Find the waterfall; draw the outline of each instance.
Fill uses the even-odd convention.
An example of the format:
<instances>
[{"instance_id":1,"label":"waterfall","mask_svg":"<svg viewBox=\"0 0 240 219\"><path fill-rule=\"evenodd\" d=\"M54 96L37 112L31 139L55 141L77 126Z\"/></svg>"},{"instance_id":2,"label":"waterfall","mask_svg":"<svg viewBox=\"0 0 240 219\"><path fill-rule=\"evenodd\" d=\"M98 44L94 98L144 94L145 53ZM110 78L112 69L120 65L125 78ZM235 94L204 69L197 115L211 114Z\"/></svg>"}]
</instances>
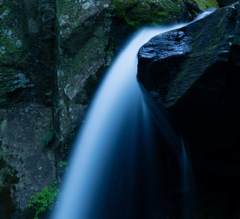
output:
<instances>
[{"instance_id":1,"label":"waterfall","mask_svg":"<svg viewBox=\"0 0 240 219\"><path fill-rule=\"evenodd\" d=\"M184 211L184 215L186 219L190 218L190 215L191 213L189 209L191 209L189 207L194 200L194 192L192 191L194 188L194 182L192 166L190 162L188 153L189 153L187 141L186 143L182 137L181 143L182 145L182 153L179 158L180 165L182 177L183 191L183 197Z\"/></svg>"},{"instance_id":2,"label":"waterfall","mask_svg":"<svg viewBox=\"0 0 240 219\"><path fill-rule=\"evenodd\" d=\"M52 219L99 219L110 219L137 218L138 214L132 210L136 208L135 202L139 208L146 206L146 202L142 203L140 200L147 199L148 192L139 194L140 189L135 188L142 188L146 185L154 188L151 184L154 180L141 181L141 185L136 181L137 177L148 172L143 170L145 166L142 162L143 158L139 160L138 156L142 157L146 156L146 166L150 165L155 166L150 162L155 162L154 153L151 149L154 139L151 129L153 129L152 125L149 119L149 112L143 99L141 91L136 80L137 66L137 54L140 47L155 35L185 26L183 25L176 25L171 27L149 28L144 28L136 33L116 59L112 66L109 70L94 99L82 128L78 135L67 175L63 184L61 200L59 206L54 213ZM150 211L155 200L147 202ZM155 174L147 173L146 175L150 180ZM145 149L149 153L144 153Z\"/></svg>"}]
</instances>

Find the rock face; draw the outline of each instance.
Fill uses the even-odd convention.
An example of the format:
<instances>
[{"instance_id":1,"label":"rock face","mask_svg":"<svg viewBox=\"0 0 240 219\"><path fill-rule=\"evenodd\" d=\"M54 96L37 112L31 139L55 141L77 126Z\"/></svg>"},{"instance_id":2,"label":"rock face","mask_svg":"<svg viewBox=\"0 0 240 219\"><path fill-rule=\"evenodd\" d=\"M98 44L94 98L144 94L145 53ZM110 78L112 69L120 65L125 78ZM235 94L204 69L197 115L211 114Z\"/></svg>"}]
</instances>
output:
<instances>
[{"instance_id":1,"label":"rock face","mask_svg":"<svg viewBox=\"0 0 240 219\"><path fill-rule=\"evenodd\" d=\"M52 109L35 103L25 104L9 109L0 109L1 123L1 129L0 133L1 141L1 164L2 162L0 173L1 187L0 194L4 194L8 188L11 192L8 197L1 195L0 199L13 198L16 210L13 212L7 212L9 208L3 208L0 214L1 218L11 218L11 216L15 216L17 218L25 218L24 212L27 208L29 201L29 197L36 194L36 192L41 192L42 188L46 186L50 186L56 178L56 171L54 161L55 157L53 151L44 145L44 140L48 134L52 131Z\"/></svg>"},{"instance_id":2,"label":"rock face","mask_svg":"<svg viewBox=\"0 0 240 219\"><path fill-rule=\"evenodd\" d=\"M1 79L0 102L1 105L7 105L18 102L25 98L25 101L36 99L48 104L51 101L46 93L51 92L53 65L53 60L55 35L54 31L55 5L50 0L45 2L39 1L1 1L1 8L0 25L1 23L0 38L1 45L0 52L0 67L1 71L0 75Z\"/></svg>"},{"instance_id":3,"label":"rock face","mask_svg":"<svg viewBox=\"0 0 240 219\"><path fill-rule=\"evenodd\" d=\"M159 35L153 38L139 50L139 56L138 77L140 81L151 95L170 111L178 121L176 121L181 130L192 143L196 139L201 139L193 145L197 151L197 147L203 148L202 144L207 145L212 148L222 145L221 138L228 136L227 141L237 138L239 118L235 110L237 106L236 100L239 94L239 89L236 83L239 76L238 74L240 61L239 50L239 18L237 13L239 5L237 3L234 8L225 8L218 10L207 17L203 19L178 30Z\"/></svg>"},{"instance_id":4,"label":"rock face","mask_svg":"<svg viewBox=\"0 0 240 219\"><path fill-rule=\"evenodd\" d=\"M57 36L56 67L57 74L55 80L56 88L55 92L57 101L55 103L55 128L59 134L62 144L65 144L74 134L76 129L83 120L86 110L95 90L108 66L110 66L114 56L119 52L119 48L129 36L135 28L147 23L162 24L173 23L187 19L188 13L187 9L182 1L151 1L129 0L125 1L115 0L105 0L99 1L95 0L89 1L72 1L64 0L57 2L57 25L56 32ZM215 6L218 7L216 1L202 1L200 6L204 9ZM201 2L195 1L195 5Z\"/></svg>"},{"instance_id":5,"label":"rock face","mask_svg":"<svg viewBox=\"0 0 240 219\"><path fill-rule=\"evenodd\" d=\"M205 196L201 198L197 201L196 214L203 217L197 216L192 218L211 218L210 214L215 215L214 218L219 218L216 213L222 204L210 205L207 206L201 205L203 199L207 200L211 198L221 200L227 195L231 202L227 202L222 206L226 205L225 212L220 218L230 218L234 209L229 208L229 203L233 206L240 202L239 199L235 199L235 195L238 190L240 168L240 163L238 158L240 140L239 135L240 119L239 114L240 106L238 102L240 95L240 89L238 84L240 77L240 19L239 15L240 11L240 4L239 2L232 6L219 9L203 19L182 28L160 35L154 37L140 49L139 54L138 77L139 81L143 84L149 95L166 108L171 116L176 126L184 137L188 140L195 174L198 183L206 185L204 192L206 192ZM213 194L208 193L210 190L218 193ZM218 194L221 190L224 194ZM211 212L209 215L207 211Z\"/></svg>"},{"instance_id":6,"label":"rock face","mask_svg":"<svg viewBox=\"0 0 240 219\"><path fill-rule=\"evenodd\" d=\"M166 24L185 20L188 16L188 12L182 1L130 0L123 1L115 0L0 0L0 218L32 218L31 212L27 206L31 196L41 191L44 186L50 186L59 174L56 169L60 164L67 148L78 127L83 120L90 101L104 73L111 64L113 59L125 41L135 28L145 24ZM193 2L203 9L210 7L218 7L216 0L194 0Z\"/></svg>"},{"instance_id":7,"label":"rock face","mask_svg":"<svg viewBox=\"0 0 240 219\"><path fill-rule=\"evenodd\" d=\"M52 88L54 71L55 26L55 2L50 0L45 1L29 0L24 1L20 0L8 1L0 0L0 218L6 219L15 218L32 218L34 216L27 206L30 200L30 196L42 191L43 186L50 186L56 178L55 159L54 149L44 145L47 136L53 136L52 94L53 94ZM50 144L51 139L47 139Z\"/></svg>"},{"instance_id":8,"label":"rock face","mask_svg":"<svg viewBox=\"0 0 240 219\"><path fill-rule=\"evenodd\" d=\"M134 27L138 27L143 23L149 24L150 23L157 23L168 24L185 21L188 16L188 11L185 6L183 1L162 1L158 0L154 1L150 0L124 0L126 1L118 0L113 0L115 13L120 17L124 19L128 24ZM191 0L190 2L196 5L200 8L204 10L213 7L218 8L218 2L213 0L214 1L202 0L203 1L195 0Z\"/></svg>"},{"instance_id":9,"label":"rock face","mask_svg":"<svg viewBox=\"0 0 240 219\"><path fill-rule=\"evenodd\" d=\"M110 65L113 54L111 50L107 49L109 41L109 33L111 29L112 20L110 14L106 12L110 2L109 0L101 1L77 2L64 0L57 3L57 16L58 20L57 33L58 50L57 51L57 61L56 65L57 69L56 84L57 84L58 100L57 106L58 110L58 115L59 133L60 139L65 142L65 140L79 125L83 118L86 107L88 103L88 98L92 93L91 89L96 85L103 69L106 65Z\"/></svg>"},{"instance_id":10,"label":"rock face","mask_svg":"<svg viewBox=\"0 0 240 219\"><path fill-rule=\"evenodd\" d=\"M234 0L218 0L218 2L219 4L224 6L232 4L238 1Z\"/></svg>"}]
</instances>

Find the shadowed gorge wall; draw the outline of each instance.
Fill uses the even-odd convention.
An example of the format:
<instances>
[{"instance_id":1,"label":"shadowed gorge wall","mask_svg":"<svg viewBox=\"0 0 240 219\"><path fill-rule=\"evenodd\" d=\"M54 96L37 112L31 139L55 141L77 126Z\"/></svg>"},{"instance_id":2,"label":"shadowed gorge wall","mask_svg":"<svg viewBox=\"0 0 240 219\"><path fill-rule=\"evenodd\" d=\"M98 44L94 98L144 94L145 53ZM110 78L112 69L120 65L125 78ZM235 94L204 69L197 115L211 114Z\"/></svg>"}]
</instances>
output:
<instances>
[{"instance_id":1,"label":"shadowed gorge wall","mask_svg":"<svg viewBox=\"0 0 240 219\"><path fill-rule=\"evenodd\" d=\"M79 127L85 119L85 115L94 94L106 72L123 46L136 29L144 25L171 24L190 20L188 10L182 1L98 0L77 1L69 0L0 0L0 195L0 213L0 218L33 218L34 213L27 206L30 196L42 191L43 187L52 185L53 180L60 180L64 174L62 162L66 159L70 143ZM238 109L237 104L234 100L238 92L236 85L239 60L239 33L237 7L233 9L221 9L212 17L207 30L201 27L202 23L196 24L196 29L186 28L177 33L173 41L188 46L186 57L176 57L172 60L167 58L163 68L165 72L168 68L167 63L172 65L172 78L164 77L164 87L161 94L155 93L155 84L149 85L153 95L158 95L162 102L171 112L178 127L188 139L191 144L199 137L203 140L196 143L193 150L197 151L212 147L224 147L218 138L219 133L227 132L232 146L236 147L238 140L238 128ZM211 0L201 1L195 0L191 1L204 10L211 7L218 7L217 1ZM219 73L219 81L215 82L215 76L209 76L207 85L203 85L204 77L200 75L205 65L207 74L213 71ZM212 106L210 110L201 102L194 106L190 104L193 99L180 99L190 96L199 99L205 99ZM209 172L214 171L214 174L222 174L211 162L211 155L203 155L210 164ZM204 114L211 116L208 128L204 127ZM195 118L195 110L200 104L204 113ZM226 99L223 93L215 95L215 90L224 90L228 86ZM231 76L225 75L225 71L233 68ZM186 58L195 59L194 64L188 61L182 62ZM205 143L209 136L216 136L209 142ZM204 94L205 90L214 90L211 94ZM154 78L155 83L163 84ZM217 34L223 38L214 38ZM195 129L191 129L193 122ZM198 56L203 53L202 58Z\"/></svg>"},{"instance_id":2,"label":"shadowed gorge wall","mask_svg":"<svg viewBox=\"0 0 240 219\"><path fill-rule=\"evenodd\" d=\"M177 128L188 141L193 164L197 187L196 191L197 197L195 205L189 206L193 211L193 218L235 218L237 213L236 207L240 201L238 191L239 175L238 146L240 141L239 136L239 88L238 84L239 78L239 63L240 59L239 52L239 2L229 7L221 8L203 19L178 30L154 37L140 49L139 54L138 77L151 97L166 108Z\"/></svg>"},{"instance_id":3,"label":"shadowed gorge wall","mask_svg":"<svg viewBox=\"0 0 240 219\"><path fill-rule=\"evenodd\" d=\"M55 2L50 0L48 1L8 1L1 0L0 5L0 78L0 156L1 161L0 174L0 200L1 206L0 217L8 219L13 218L33 218L34 214L27 206L31 196L41 191L44 186L52 185L52 181L56 179L56 170L54 161L55 157L53 149L42 144L42 141L48 134L53 132L52 97L53 93L52 86L53 82L55 35Z\"/></svg>"}]
</instances>

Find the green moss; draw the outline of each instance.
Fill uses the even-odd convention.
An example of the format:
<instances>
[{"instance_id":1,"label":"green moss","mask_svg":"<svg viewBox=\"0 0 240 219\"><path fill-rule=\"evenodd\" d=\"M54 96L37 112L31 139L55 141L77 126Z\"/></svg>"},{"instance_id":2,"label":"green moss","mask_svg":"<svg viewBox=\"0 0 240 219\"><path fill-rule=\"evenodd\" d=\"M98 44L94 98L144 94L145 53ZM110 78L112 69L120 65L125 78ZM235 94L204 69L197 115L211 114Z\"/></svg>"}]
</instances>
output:
<instances>
[{"instance_id":1,"label":"green moss","mask_svg":"<svg viewBox=\"0 0 240 219\"><path fill-rule=\"evenodd\" d=\"M164 11L166 12L158 12L158 15L167 17L168 16L168 12Z\"/></svg>"},{"instance_id":2,"label":"green moss","mask_svg":"<svg viewBox=\"0 0 240 219\"><path fill-rule=\"evenodd\" d=\"M124 1L118 0L113 0L114 8L114 12L118 17L122 18L126 21L129 26L136 28L146 24L165 24L173 22L176 22L175 17L178 15L182 15L184 12L179 9L178 5L179 5L183 6L183 2L177 0L173 1L163 1L143 0L145 1L139 0L133 0L135 1L128 0Z\"/></svg>"},{"instance_id":3,"label":"green moss","mask_svg":"<svg viewBox=\"0 0 240 219\"><path fill-rule=\"evenodd\" d=\"M131 11L130 11L126 14L125 14L124 18L128 24L128 25L136 27L138 27L142 24L144 23L148 23L150 20L150 9L149 5L143 3L139 3L136 7L133 7Z\"/></svg>"},{"instance_id":4,"label":"green moss","mask_svg":"<svg viewBox=\"0 0 240 219\"><path fill-rule=\"evenodd\" d=\"M50 133L47 133L45 137L41 142L43 146L47 146L52 139L53 139L54 133L52 132L48 132Z\"/></svg>"},{"instance_id":5,"label":"green moss","mask_svg":"<svg viewBox=\"0 0 240 219\"><path fill-rule=\"evenodd\" d=\"M3 13L7 11L8 11L8 13L5 18L0 20L1 31L0 32L0 63L13 66L14 65L18 66L22 64L26 59L25 60L26 45L24 42L24 32L23 28L20 28L15 22L15 20L18 20L18 22L22 20L22 14L20 14L19 9L19 4L16 4L16 2L10 0L8 1L4 1L4 4L2 5L1 12Z\"/></svg>"},{"instance_id":6,"label":"green moss","mask_svg":"<svg viewBox=\"0 0 240 219\"><path fill-rule=\"evenodd\" d=\"M240 37L236 37L233 42L233 44L235 44L240 45Z\"/></svg>"},{"instance_id":7,"label":"green moss","mask_svg":"<svg viewBox=\"0 0 240 219\"><path fill-rule=\"evenodd\" d=\"M73 8L76 8L76 5L75 0L67 0L69 1L63 0L56 0L56 3L58 7L59 13L60 14L64 13L62 14L64 14Z\"/></svg>"},{"instance_id":8,"label":"green moss","mask_svg":"<svg viewBox=\"0 0 240 219\"><path fill-rule=\"evenodd\" d=\"M93 37L88 40L88 41L79 51L70 64L64 71L65 75L63 77L62 75L62 80L66 79L70 80L75 74L87 74L89 68L93 67L92 66L93 61L98 61L99 59L103 59L105 56L105 49L107 45L107 40L109 40L105 37Z\"/></svg>"},{"instance_id":9,"label":"green moss","mask_svg":"<svg viewBox=\"0 0 240 219\"><path fill-rule=\"evenodd\" d=\"M114 10L115 14L119 16L120 17L124 17L127 11L135 6L136 6L142 1L140 0L128 0L124 1L118 0L113 0L112 2L114 6Z\"/></svg>"},{"instance_id":10,"label":"green moss","mask_svg":"<svg viewBox=\"0 0 240 219\"><path fill-rule=\"evenodd\" d=\"M200 8L204 10L206 10L208 8L213 8L211 7L218 8L219 8L218 2L215 0L191 0L189 1L195 4Z\"/></svg>"},{"instance_id":11,"label":"green moss","mask_svg":"<svg viewBox=\"0 0 240 219\"><path fill-rule=\"evenodd\" d=\"M87 17L89 17L89 13L92 13L93 16L95 11L96 13L99 9L96 7L92 10L83 10L79 7L76 6L75 0L56 0L57 12L58 10L57 17L57 21L59 21L62 19L66 20L67 21L72 21L67 24L69 34L71 31L71 30L79 26L86 18Z\"/></svg>"}]
</instances>

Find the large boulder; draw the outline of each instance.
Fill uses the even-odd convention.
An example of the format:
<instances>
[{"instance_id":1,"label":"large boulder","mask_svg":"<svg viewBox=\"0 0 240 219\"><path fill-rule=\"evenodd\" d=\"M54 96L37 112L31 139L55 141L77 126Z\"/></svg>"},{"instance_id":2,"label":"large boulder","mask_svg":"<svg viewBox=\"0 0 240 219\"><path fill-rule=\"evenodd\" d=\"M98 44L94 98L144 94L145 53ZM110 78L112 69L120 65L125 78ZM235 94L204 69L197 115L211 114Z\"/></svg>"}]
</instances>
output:
<instances>
[{"instance_id":1,"label":"large boulder","mask_svg":"<svg viewBox=\"0 0 240 219\"><path fill-rule=\"evenodd\" d=\"M216 148L223 147L239 140L238 134L239 128L238 102L239 94L239 85L238 87L240 57L239 54L240 49L239 44L239 19L238 15L239 3L232 7L220 9L203 19L189 25L181 29L176 30L154 37L140 49L139 54L138 77L140 81L151 95L171 112L180 130L192 145L192 150L206 150L210 151Z\"/></svg>"},{"instance_id":2,"label":"large boulder","mask_svg":"<svg viewBox=\"0 0 240 219\"><path fill-rule=\"evenodd\" d=\"M57 16L56 35L57 45L56 56L55 99L55 128L58 133L58 137L61 141L61 146L67 143L74 135L77 128L83 120L89 104L96 89L99 84L104 73L111 64L113 59L127 39L132 34L134 29L147 24L165 24L174 23L186 20L188 17L188 10L182 0L177 1L129 0L124 1L118 0L107 0L75 1L64 0L57 2ZM204 9L211 7L218 7L217 1L213 0L206 0L202 1L194 0L193 3Z\"/></svg>"},{"instance_id":3,"label":"large boulder","mask_svg":"<svg viewBox=\"0 0 240 219\"><path fill-rule=\"evenodd\" d=\"M31 195L35 195L43 186L50 186L58 174L55 167L60 167L63 152L68 150L69 138L75 134L76 129L82 121L92 96L98 85L102 76L125 41L135 28L148 23L172 23L186 19L188 14L187 9L181 0L177 1L136 0L132 1L104 0L63 0L59 1L51 0L0 0L0 115L0 218L25 218L32 217L27 206ZM217 2L213 0L193 0L200 8L217 7ZM58 147L59 142L62 147Z\"/></svg>"},{"instance_id":4,"label":"large boulder","mask_svg":"<svg viewBox=\"0 0 240 219\"><path fill-rule=\"evenodd\" d=\"M153 38L140 49L139 53L138 78L145 88L150 96L167 109L176 127L187 140L189 145L196 176L204 183L214 182L211 186L215 187L216 183L232 193L237 190L235 182L239 182L240 178L240 163L238 157L240 139L239 135L240 119L239 113L240 107L239 101L240 95L240 88L238 84L240 79L240 34L239 15L240 6L239 2L233 6L220 9L214 12L203 19L179 29L159 35Z\"/></svg>"},{"instance_id":5,"label":"large boulder","mask_svg":"<svg viewBox=\"0 0 240 219\"><path fill-rule=\"evenodd\" d=\"M218 0L218 2L221 6L225 6L230 5L238 1L234 0Z\"/></svg>"},{"instance_id":6,"label":"large boulder","mask_svg":"<svg viewBox=\"0 0 240 219\"><path fill-rule=\"evenodd\" d=\"M239 192L240 173L239 150L240 139L239 134L240 128L240 118L239 114L240 108L239 100L240 96L239 76L240 68L240 2L234 5L217 10L203 19L176 30L159 35L154 37L139 50L138 79L147 91L147 95L166 108L176 127L188 141L197 187L196 203L188 207L192 212L193 218L232 218L232 212L236 211L235 219L240 210L235 208L239 202Z\"/></svg>"}]
</instances>

